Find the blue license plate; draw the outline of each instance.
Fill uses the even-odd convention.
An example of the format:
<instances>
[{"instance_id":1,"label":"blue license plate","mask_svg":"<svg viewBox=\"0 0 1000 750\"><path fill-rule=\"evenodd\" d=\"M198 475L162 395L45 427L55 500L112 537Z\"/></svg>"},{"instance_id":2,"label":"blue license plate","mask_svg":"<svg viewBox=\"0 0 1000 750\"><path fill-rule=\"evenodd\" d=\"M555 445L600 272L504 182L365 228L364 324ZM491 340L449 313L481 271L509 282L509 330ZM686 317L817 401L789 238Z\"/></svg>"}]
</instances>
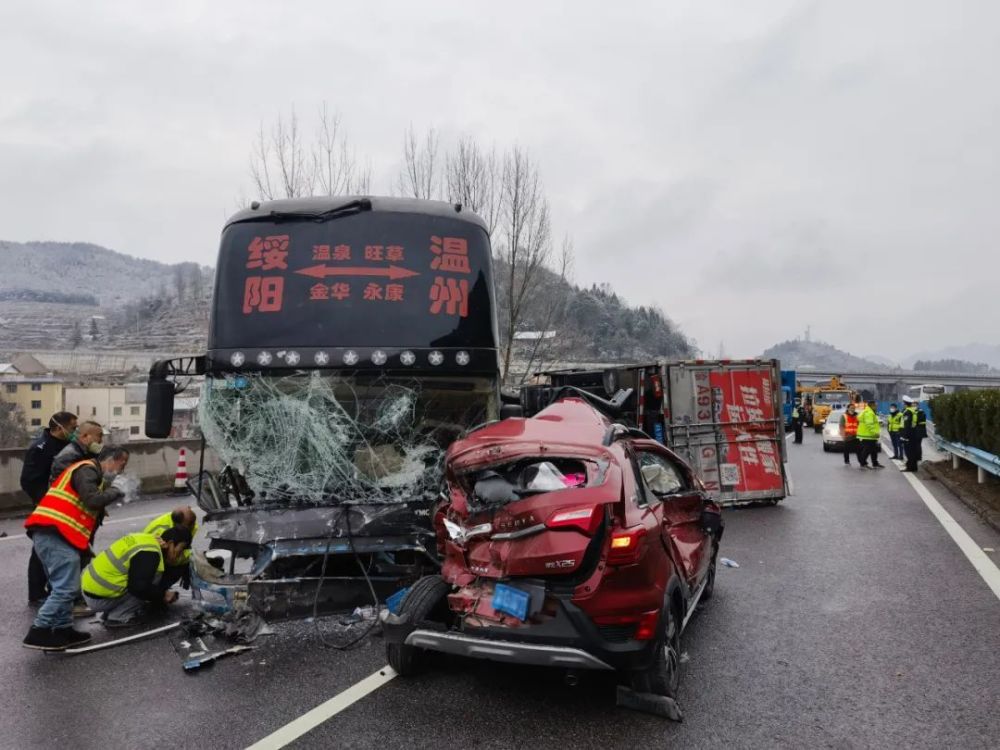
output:
<instances>
[{"instance_id":1,"label":"blue license plate","mask_svg":"<svg viewBox=\"0 0 1000 750\"><path fill-rule=\"evenodd\" d=\"M495 610L512 616L522 621L527 619L531 598L529 593L514 587L497 583L492 600L492 605Z\"/></svg>"}]
</instances>

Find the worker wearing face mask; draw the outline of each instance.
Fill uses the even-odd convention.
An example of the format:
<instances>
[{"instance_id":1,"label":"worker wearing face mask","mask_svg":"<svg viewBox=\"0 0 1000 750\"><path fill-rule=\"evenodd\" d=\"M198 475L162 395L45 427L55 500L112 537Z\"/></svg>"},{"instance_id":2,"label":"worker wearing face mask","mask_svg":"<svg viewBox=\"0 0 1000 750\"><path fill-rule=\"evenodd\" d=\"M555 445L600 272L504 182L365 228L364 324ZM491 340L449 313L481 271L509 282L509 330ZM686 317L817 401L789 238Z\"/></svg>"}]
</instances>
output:
<instances>
[{"instance_id":1,"label":"worker wearing face mask","mask_svg":"<svg viewBox=\"0 0 1000 750\"><path fill-rule=\"evenodd\" d=\"M49 481L51 485L67 467L89 457L97 457L103 448L103 429L101 425L92 421L84 421L69 435L69 444L58 453L53 461Z\"/></svg>"},{"instance_id":2,"label":"worker wearing face mask","mask_svg":"<svg viewBox=\"0 0 1000 750\"><path fill-rule=\"evenodd\" d=\"M90 634L72 628L73 603L80 591L81 555L89 551L92 535L104 508L122 497L121 491L106 484L105 475L121 473L128 460L127 450L116 456L113 450L98 459L95 450L102 428L94 422L80 425L79 436L90 440L86 443L88 455L68 465L56 478L34 511L25 522L26 531L48 576L51 592L39 609L32 627L23 642L26 647L45 650L60 650L88 641Z\"/></svg>"}]
</instances>

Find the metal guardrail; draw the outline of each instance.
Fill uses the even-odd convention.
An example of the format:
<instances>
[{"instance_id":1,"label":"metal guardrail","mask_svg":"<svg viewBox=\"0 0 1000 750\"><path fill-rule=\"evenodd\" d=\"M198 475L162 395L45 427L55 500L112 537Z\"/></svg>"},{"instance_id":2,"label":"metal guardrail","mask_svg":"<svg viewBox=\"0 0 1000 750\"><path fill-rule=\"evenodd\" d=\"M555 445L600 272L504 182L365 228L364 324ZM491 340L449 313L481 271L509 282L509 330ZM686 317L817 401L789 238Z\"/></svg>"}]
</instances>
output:
<instances>
[{"instance_id":1,"label":"metal guardrail","mask_svg":"<svg viewBox=\"0 0 1000 750\"><path fill-rule=\"evenodd\" d=\"M1000 456L960 443L955 443L945 440L939 436L935 436L936 445L941 450L952 454L953 468L958 468L958 463L960 459L966 460L977 467L978 482L982 485L986 480L985 475L986 471L1000 478Z\"/></svg>"}]
</instances>

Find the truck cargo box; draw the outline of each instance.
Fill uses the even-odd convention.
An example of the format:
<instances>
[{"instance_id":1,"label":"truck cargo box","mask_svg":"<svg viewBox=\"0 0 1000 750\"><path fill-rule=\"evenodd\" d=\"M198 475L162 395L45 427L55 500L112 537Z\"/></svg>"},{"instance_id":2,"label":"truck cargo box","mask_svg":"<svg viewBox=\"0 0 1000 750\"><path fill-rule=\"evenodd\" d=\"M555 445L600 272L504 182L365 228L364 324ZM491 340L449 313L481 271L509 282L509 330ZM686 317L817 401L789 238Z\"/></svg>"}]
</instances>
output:
<instances>
[{"instance_id":1,"label":"truck cargo box","mask_svg":"<svg viewBox=\"0 0 1000 750\"><path fill-rule=\"evenodd\" d=\"M777 360L692 360L628 366L598 370L565 370L542 374L549 383L525 387L521 401L528 415L545 406L561 387L572 386L609 398L621 388L634 391L624 406L620 421L642 430L684 456L693 467L713 498L725 506L762 502L776 503L788 494L780 366Z\"/></svg>"}]
</instances>

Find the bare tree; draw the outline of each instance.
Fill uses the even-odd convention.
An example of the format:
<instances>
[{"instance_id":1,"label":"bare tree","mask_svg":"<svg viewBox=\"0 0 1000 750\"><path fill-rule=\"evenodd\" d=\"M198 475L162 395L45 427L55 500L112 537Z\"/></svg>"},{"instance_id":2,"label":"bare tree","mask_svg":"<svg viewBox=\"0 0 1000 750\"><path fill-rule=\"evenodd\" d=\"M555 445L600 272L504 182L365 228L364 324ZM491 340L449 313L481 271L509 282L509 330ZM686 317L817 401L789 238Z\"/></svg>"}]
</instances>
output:
<instances>
[{"instance_id":1,"label":"bare tree","mask_svg":"<svg viewBox=\"0 0 1000 750\"><path fill-rule=\"evenodd\" d=\"M287 117L279 114L275 122L267 129L262 123L250 150L250 173L252 185L257 197L268 200L316 195L362 194L370 191L372 169L370 162L361 163L349 143L341 123L340 115L324 102L318 111L314 133L310 137L293 108ZM247 201L241 200L240 205L246 205Z\"/></svg>"},{"instance_id":2,"label":"bare tree","mask_svg":"<svg viewBox=\"0 0 1000 750\"><path fill-rule=\"evenodd\" d=\"M370 161L363 166L359 164L355 153L349 145L341 126L341 119L339 113L329 111L327 103L323 102L318 115L316 140L313 152L314 169L316 178L315 193L328 195L361 194L370 192L371 170Z\"/></svg>"},{"instance_id":3,"label":"bare tree","mask_svg":"<svg viewBox=\"0 0 1000 750\"><path fill-rule=\"evenodd\" d=\"M515 333L523 315L526 301L538 286L540 273L548 263L551 252L551 235L549 207L543 191L537 167L525 150L515 147L504 156L502 175L498 259L507 284L502 336L503 362L502 378L506 380L509 372Z\"/></svg>"},{"instance_id":4,"label":"bare tree","mask_svg":"<svg viewBox=\"0 0 1000 750\"><path fill-rule=\"evenodd\" d=\"M263 199L290 198L312 195L315 179L315 160L308 158L298 117L293 107L287 119L281 114L267 132L262 123L253 146L250 161L250 174L257 193Z\"/></svg>"},{"instance_id":5,"label":"bare tree","mask_svg":"<svg viewBox=\"0 0 1000 750\"><path fill-rule=\"evenodd\" d=\"M533 297L539 301L540 309L535 312L535 318L538 322L540 335L534 340L520 382L524 383L535 368L543 369L559 348L557 339L548 337L554 325L563 321L571 298L571 281L574 263L574 251L572 239L565 234L556 262L557 267L553 274L542 274L546 277L541 282L541 293Z\"/></svg>"},{"instance_id":6,"label":"bare tree","mask_svg":"<svg viewBox=\"0 0 1000 750\"><path fill-rule=\"evenodd\" d=\"M21 448L27 446L30 441L30 437L23 413L17 405L6 403L0 400L0 448Z\"/></svg>"},{"instance_id":7,"label":"bare tree","mask_svg":"<svg viewBox=\"0 0 1000 750\"><path fill-rule=\"evenodd\" d=\"M183 302L188 285L187 280L187 270L184 264L178 264L173 267L174 284L178 302Z\"/></svg>"},{"instance_id":8,"label":"bare tree","mask_svg":"<svg viewBox=\"0 0 1000 750\"><path fill-rule=\"evenodd\" d=\"M404 161L396 184L401 195L422 199L430 199L439 198L441 193L441 179L439 173L441 167L438 156L439 146L439 138L436 130L432 128L427 131L422 140L419 139L412 124L404 136Z\"/></svg>"},{"instance_id":9,"label":"bare tree","mask_svg":"<svg viewBox=\"0 0 1000 750\"><path fill-rule=\"evenodd\" d=\"M483 218L487 225L488 233L493 236L499 219L501 202L501 180L500 165L494 148L487 152L471 137L466 137L459 140L453 152L446 155L445 164L445 177L447 200L460 203Z\"/></svg>"}]
</instances>

